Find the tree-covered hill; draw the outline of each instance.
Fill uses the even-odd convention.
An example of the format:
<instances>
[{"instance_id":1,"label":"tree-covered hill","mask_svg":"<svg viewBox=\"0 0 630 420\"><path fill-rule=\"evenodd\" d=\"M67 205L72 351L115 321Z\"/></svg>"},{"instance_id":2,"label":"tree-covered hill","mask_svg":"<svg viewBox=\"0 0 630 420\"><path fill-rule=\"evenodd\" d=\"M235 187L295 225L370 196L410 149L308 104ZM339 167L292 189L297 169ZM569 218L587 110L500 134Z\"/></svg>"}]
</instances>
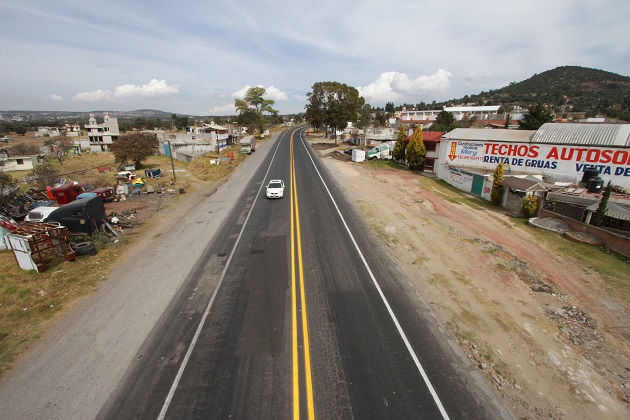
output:
<instances>
[{"instance_id":1,"label":"tree-covered hill","mask_svg":"<svg viewBox=\"0 0 630 420\"><path fill-rule=\"evenodd\" d=\"M630 122L630 77L600 70L575 66L563 66L535 75L528 79L517 83L511 83L507 87L462 98L462 102L474 102L481 104L505 105L507 109L512 105L519 105L525 107L538 102L553 106L559 116L566 112L584 112L588 116L602 115L612 118Z\"/></svg>"}]
</instances>

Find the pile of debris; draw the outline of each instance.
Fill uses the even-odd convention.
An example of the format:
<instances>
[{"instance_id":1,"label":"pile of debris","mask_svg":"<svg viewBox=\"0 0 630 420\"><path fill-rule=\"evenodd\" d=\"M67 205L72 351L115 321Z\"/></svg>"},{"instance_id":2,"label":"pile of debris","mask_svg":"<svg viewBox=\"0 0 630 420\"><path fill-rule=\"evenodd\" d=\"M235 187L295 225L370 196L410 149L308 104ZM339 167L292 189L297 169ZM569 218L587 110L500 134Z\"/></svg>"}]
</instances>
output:
<instances>
[{"instance_id":1,"label":"pile of debris","mask_svg":"<svg viewBox=\"0 0 630 420\"><path fill-rule=\"evenodd\" d=\"M571 344L583 347L589 345L597 345L603 341L602 337L596 330L596 322L585 312L573 306L563 306L561 310L547 310L547 315L558 324L564 333L566 338Z\"/></svg>"}]
</instances>

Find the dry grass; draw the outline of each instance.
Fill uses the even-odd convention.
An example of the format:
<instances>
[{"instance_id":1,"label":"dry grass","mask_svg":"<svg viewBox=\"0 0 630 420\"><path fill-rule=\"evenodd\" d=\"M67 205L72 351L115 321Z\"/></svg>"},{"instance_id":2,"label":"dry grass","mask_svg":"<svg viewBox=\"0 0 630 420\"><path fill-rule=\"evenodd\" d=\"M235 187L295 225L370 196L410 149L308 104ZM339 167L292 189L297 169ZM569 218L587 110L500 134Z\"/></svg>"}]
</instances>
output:
<instances>
[{"instance_id":1,"label":"dry grass","mask_svg":"<svg viewBox=\"0 0 630 420\"><path fill-rule=\"evenodd\" d=\"M101 248L96 256L78 258L76 262L61 261L39 274L34 271L26 271L19 268L11 251L0 251L0 266L2 270L0 277L0 377L8 370L18 355L28 348L45 330L47 323L61 312L71 307L77 300L93 291L100 281L106 278L118 255L124 253L129 243L123 239L116 244L109 244Z\"/></svg>"}]
</instances>

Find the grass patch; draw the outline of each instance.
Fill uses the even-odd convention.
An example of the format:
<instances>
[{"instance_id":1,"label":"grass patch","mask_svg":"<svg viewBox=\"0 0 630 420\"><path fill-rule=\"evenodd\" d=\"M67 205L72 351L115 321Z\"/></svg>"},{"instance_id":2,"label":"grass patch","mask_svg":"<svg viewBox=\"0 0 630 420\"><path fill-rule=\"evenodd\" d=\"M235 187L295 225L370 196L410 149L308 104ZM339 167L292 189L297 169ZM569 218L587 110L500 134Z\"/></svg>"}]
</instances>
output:
<instances>
[{"instance_id":1,"label":"grass patch","mask_svg":"<svg viewBox=\"0 0 630 420\"><path fill-rule=\"evenodd\" d=\"M452 270L451 272L455 278L457 280L461 283L468 286L471 286L471 282L469 278L464 274L460 272Z\"/></svg>"},{"instance_id":2,"label":"grass patch","mask_svg":"<svg viewBox=\"0 0 630 420\"><path fill-rule=\"evenodd\" d=\"M431 285L435 286L439 286L450 290L452 287L446 275L441 273L433 273L428 280Z\"/></svg>"},{"instance_id":3,"label":"grass patch","mask_svg":"<svg viewBox=\"0 0 630 420\"><path fill-rule=\"evenodd\" d=\"M476 314L465 308L464 307L456 317L457 322L464 325L469 325L477 331L487 331L487 327L483 320L478 316Z\"/></svg>"},{"instance_id":4,"label":"grass patch","mask_svg":"<svg viewBox=\"0 0 630 420\"><path fill-rule=\"evenodd\" d=\"M495 264L496 269L501 272L510 272L511 270L508 266L500 262Z\"/></svg>"},{"instance_id":5,"label":"grass patch","mask_svg":"<svg viewBox=\"0 0 630 420\"><path fill-rule=\"evenodd\" d=\"M596 246L569 241L559 234L534 227L528 224L528 219L513 219L516 226L529 230L552 251L571 261L577 266L582 266L589 272L594 272L601 276L607 292L616 297L623 302L630 302L630 283L627 279L630 271L630 259L618 253Z\"/></svg>"},{"instance_id":6,"label":"grass patch","mask_svg":"<svg viewBox=\"0 0 630 420\"><path fill-rule=\"evenodd\" d=\"M374 168L385 168L404 171L411 172L409 168L406 166L398 163L393 160L384 160L378 159L376 160L372 160L366 161L368 165Z\"/></svg>"}]
</instances>

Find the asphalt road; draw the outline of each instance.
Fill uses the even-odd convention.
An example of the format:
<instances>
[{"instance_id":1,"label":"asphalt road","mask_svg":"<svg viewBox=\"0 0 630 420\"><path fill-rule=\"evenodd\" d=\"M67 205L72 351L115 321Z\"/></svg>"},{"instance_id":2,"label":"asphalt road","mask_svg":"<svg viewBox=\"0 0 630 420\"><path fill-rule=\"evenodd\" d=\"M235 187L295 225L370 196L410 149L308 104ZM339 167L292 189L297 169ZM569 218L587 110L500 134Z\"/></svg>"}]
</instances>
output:
<instances>
[{"instance_id":1,"label":"asphalt road","mask_svg":"<svg viewBox=\"0 0 630 420\"><path fill-rule=\"evenodd\" d=\"M419 294L410 284L343 196L303 138L303 127L281 133L249 158L246 167L181 223L191 241L187 242L176 232L179 241L164 245L164 254L181 256L165 263L154 257L156 285L164 287L159 303L144 307L146 322L114 343L126 348L117 350L119 365L92 355L79 361L85 366L68 379L68 388L74 387L80 398L62 390L65 384L48 380L58 390L34 408L25 408L36 394L21 398L8 390L6 380L0 386L0 404L13 404L11 414L32 414L39 418L336 418L511 418L489 385L467 361L455 342L444 332ZM270 179L283 179L286 186L283 199L266 200L264 187ZM102 376L109 365L112 372L101 383L89 369L90 361L98 365ZM12 375L14 383L26 387L29 375ZM101 320L99 328L113 328L107 320ZM96 334L99 341L115 336ZM164 276L175 276L174 282L163 281ZM87 375L81 390L80 373ZM79 407L88 399L89 409ZM108 347L99 347L101 356Z\"/></svg>"},{"instance_id":2,"label":"asphalt road","mask_svg":"<svg viewBox=\"0 0 630 420\"><path fill-rule=\"evenodd\" d=\"M470 368L436 324L419 295L412 288L338 190L303 139L303 128L281 134L237 201L241 205L233 211L138 354L134 362L100 413L101 418L335 418L497 418L509 416ZM272 179L283 179L286 185L283 199L266 200L264 186Z\"/></svg>"}]
</instances>

